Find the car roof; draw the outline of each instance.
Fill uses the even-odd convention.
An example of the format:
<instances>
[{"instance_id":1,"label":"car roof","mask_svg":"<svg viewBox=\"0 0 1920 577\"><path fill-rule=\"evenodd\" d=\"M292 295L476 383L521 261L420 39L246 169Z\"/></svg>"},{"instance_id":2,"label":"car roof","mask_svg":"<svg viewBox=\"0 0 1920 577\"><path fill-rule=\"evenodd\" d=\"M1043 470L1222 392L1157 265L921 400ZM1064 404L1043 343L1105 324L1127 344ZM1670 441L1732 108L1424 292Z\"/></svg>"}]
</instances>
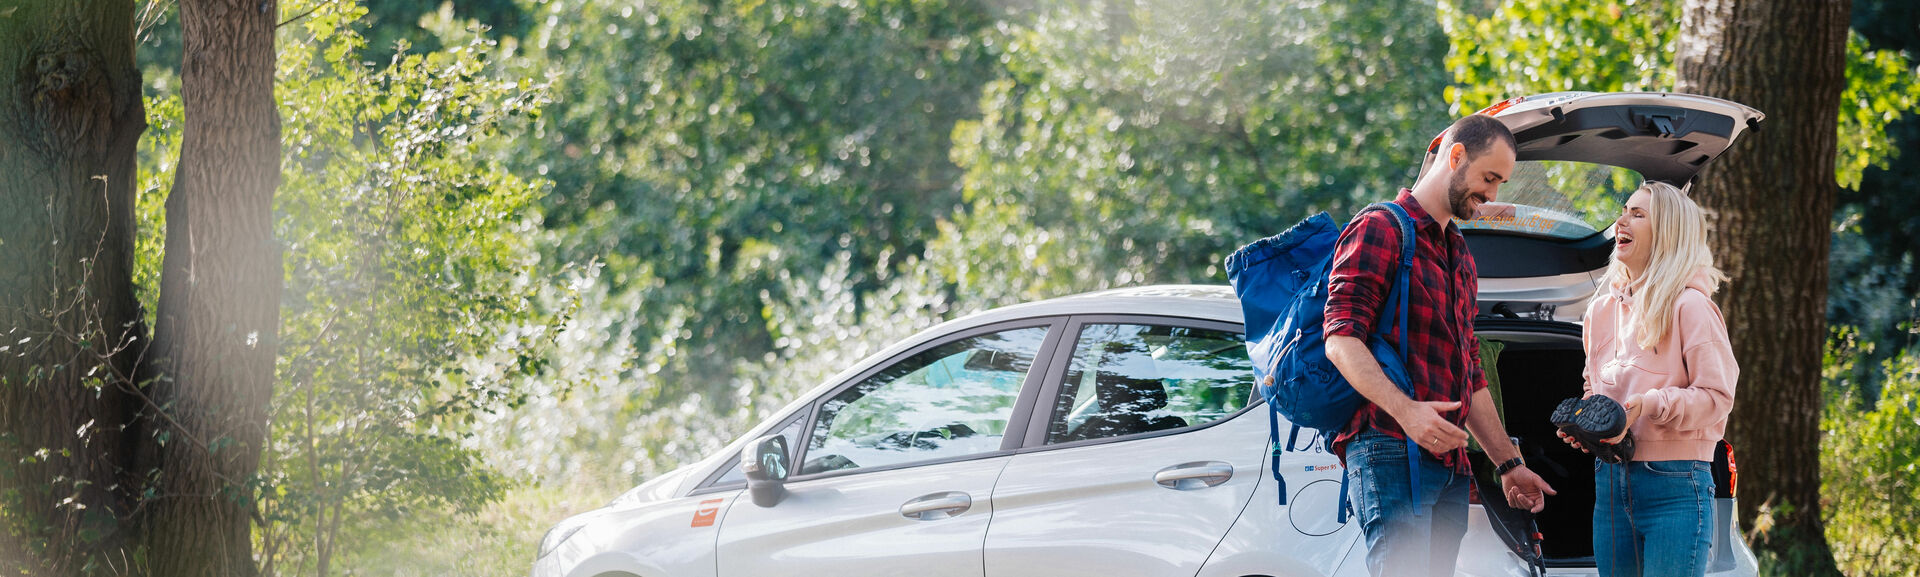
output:
<instances>
[{"instance_id":1,"label":"car roof","mask_svg":"<svg viewBox=\"0 0 1920 577\"><path fill-rule=\"evenodd\" d=\"M928 333L941 333L1025 318L1070 315L1145 315L1193 318L1240 324L1243 318L1239 302L1231 287L1224 285L1151 285L1103 290L1002 307L971 314L930 329Z\"/></svg>"}]
</instances>

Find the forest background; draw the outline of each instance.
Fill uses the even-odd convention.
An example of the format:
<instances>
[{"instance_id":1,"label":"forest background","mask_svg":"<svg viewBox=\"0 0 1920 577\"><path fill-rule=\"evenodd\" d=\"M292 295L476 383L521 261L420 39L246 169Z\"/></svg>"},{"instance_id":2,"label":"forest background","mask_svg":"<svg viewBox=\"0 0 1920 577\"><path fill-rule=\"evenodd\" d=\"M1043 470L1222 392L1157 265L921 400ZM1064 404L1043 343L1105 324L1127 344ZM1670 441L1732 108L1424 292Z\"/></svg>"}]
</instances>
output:
<instances>
[{"instance_id":1,"label":"forest background","mask_svg":"<svg viewBox=\"0 0 1920 577\"><path fill-rule=\"evenodd\" d=\"M1452 119L1509 96L1563 90L1673 90L1680 0L1242 2L987 0L519 0L432 1L288 0L279 4L276 88L283 144L272 231L284 248L285 286L266 442L254 480L253 558L266 575L521 575L542 532L562 517L599 506L640 481L702 457L843 366L936 322L1000 305L1112 287L1159 283L1224 283L1223 257L1320 209L1345 214L1411 183L1421 147ZM1920 575L1920 350L1913 346L1920 316L1920 156L1920 9L1902 0L1855 0L1840 117L1821 445L1822 509L1835 561L1850 575ZM147 127L138 144L135 278L149 325L159 297L167 199L180 156L182 31L173 1L134 4ZM37 528L0 510L6 537L34 548ZM91 575L129 572L109 559L81 559ZM59 457L16 449L14 464ZM31 343L0 337L0 354Z\"/></svg>"}]
</instances>

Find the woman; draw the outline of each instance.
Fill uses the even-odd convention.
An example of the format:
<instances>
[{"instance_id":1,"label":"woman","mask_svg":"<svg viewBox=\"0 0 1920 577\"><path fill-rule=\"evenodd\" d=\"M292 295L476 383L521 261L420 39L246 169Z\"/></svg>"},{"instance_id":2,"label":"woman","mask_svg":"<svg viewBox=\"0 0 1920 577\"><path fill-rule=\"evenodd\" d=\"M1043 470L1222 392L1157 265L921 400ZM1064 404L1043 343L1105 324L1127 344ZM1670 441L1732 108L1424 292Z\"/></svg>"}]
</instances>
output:
<instances>
[{"instance_id":1,"label":"woman","mask_svg":"<svg viewBox=\"0 0 1920 577\"><path fill-rule=\"evenodd\" d=\"M1680 190L1665 183L1649 182L1633 193L1614 225L1615 247L1602 294L1591 304L1584 321L1585 392L1611 397L1625 408L1628 431L1606 442L1617 443L1631 433L1637 444L1630 461L1612 465L1596 460L1596 501L1594 511L1594 551L1600 575L1616 577L1704 575L1714 532L1728 529L1712 525L1714 482L1710 466L1732 408L1738 372L1720 312L1710 298L1725 277L1715 266L1706 243L1704 212ZM1586 451L1578 442L1561 433L1565 441Z\"/></svg>"}]
</instances>

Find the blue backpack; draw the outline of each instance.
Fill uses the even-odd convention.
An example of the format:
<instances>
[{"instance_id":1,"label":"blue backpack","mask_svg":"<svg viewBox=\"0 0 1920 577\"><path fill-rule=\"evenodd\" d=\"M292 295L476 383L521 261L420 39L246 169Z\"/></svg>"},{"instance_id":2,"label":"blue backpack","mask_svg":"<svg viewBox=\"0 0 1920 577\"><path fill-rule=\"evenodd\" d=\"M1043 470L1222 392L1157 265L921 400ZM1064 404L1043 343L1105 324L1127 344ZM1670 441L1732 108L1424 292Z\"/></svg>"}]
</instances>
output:
<instances>
[{"instance_id":1,"label":"blue backpack","mask_svg":"<svg viewBox=\"0 0 1920 577\"><path fill-rule=\"evenodd\" d=\"M1325 211L1299 223L1282 233L1244 246L1226 259L1227 273L1243 309L1247 343L1259 393L1270 408L1271 465L1278 488L1280 504L1286 504L1287 490L1280 468L1281 455L1294 447L1302 427L1317 429L1328 448L1366 400L1326 357L1323 323L1331 264L1341 229ZM1409 272L1415 250L1413 220L1403 207L1393 203L1375 203L1355 214L1354 221L1372 210L1388 210L1400 227L1401 253L1386 313L1394 313L1392 324L1381 318L1366 343L1385 373L1409 398L1415 394L1405 368L1406 338L1402 338L1397 348L1388 343L1389 327L1405 334ZM1344 525L1348 508L1348 476L1343 474L1338 519ZM1279 445L1278 422L1282 416L1294 425L1285 445ZM1420 494L1417 458L1409 458L1413 495ZM1419 456L1419 445L1408 439L1408 456Z\"/></svg>"}]
</instances>

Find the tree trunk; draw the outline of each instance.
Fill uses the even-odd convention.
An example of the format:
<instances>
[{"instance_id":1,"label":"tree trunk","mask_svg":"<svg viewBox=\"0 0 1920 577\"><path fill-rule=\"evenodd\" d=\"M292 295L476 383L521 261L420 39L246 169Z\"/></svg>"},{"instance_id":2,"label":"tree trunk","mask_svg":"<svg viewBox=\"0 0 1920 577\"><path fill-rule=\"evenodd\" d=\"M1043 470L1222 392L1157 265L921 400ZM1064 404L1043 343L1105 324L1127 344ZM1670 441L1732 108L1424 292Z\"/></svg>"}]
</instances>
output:
<instances>
[{"instance_id":1,"label":"tree trunk","mask_svg":"<svg viewBox=\"0 0 1920 577\"><path fill-rule=\"evenodd\" d=\"M169 411L172 440L157 447L163 497L150 504L146 531L153 576L250 576L256 574L251 552L254 478L267 435L267 411L273 384L283 269L280 249L272 235L272 198L280 182L280 125L273 89L275 65L274 32L278 13L276 0L182 0L179 8L183 28L182 89L184 128L180 160L167 204L168 227L155 334L157 370L164 375L154 394Z\"/></svg>"},{"instance_id":2,"label":"tree trunk","mask_svg":"<svg viewBox=\"0 0 1920 577\"><path fill-rule=\"evenodd\" d=\"M132 283L136 144L145 127L140 77L134 62L134 22L132 8L124 0L0 1L0 574L77 575L89 559L125 572L122 547L131 541L121 522L131 512L132 456L139 429L125 427L140 406L128 387L145 335Z\"/></svg>"},{"instance_id":3,"label":"tree trunk","mask_svg":"<svg viewBox=\"0 0 1920 577\"><path fill-rule=\"evenodd\" d=\"M1838 104L1844 83L1850 1L1798 0L1689 0L1683 17L1678 64L1680 91L1725 98L1758 108L1768 115L1763 132L1751 134L1701 176L1693 194L1706 208L1717 212L1712 248L1732 280L1719 297L1742 374L1727 436L1738 448L1741 484L1739 516L1749 528L1763 527L1752 544L1775 561L1774 569L1791 575L1838 575L1824 533L1819 495L1821 368L1826 332L1827 257L1832 214L1838 187L1835 180Z\"/></svg>"}]
</instances>

